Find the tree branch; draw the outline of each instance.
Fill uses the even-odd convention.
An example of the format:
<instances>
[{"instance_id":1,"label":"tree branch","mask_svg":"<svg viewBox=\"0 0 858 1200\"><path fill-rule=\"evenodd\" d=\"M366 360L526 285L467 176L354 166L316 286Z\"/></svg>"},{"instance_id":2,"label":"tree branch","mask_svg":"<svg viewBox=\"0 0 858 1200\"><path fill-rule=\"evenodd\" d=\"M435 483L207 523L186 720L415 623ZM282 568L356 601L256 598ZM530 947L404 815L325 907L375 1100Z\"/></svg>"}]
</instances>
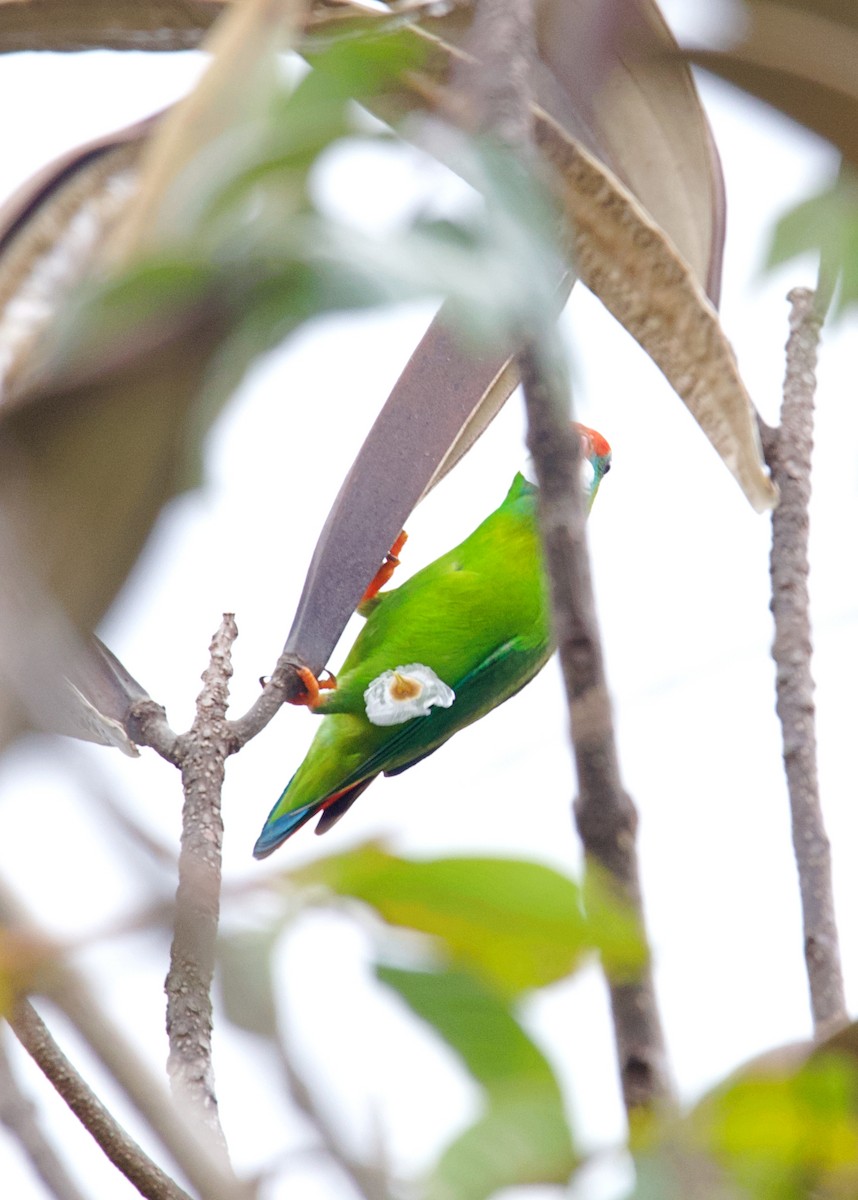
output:
<instances>
[{"instance_id":1,"label":"tree branch","mask_svg":"<svg viewBox=\"0 0 858 1200\"><path fill-rule=\"evenodd\" d=\"M532 150L532 115L530 82L536 60L536 44L534 34L533 0L479 0L465 46L473 59L459 61L454 78L463 102L462 115L473 128L489 131L502 142L527 154Z\"/></svg>"},{"instance_id":2,"label":"tree branch","mask_svg":"<svg viewBox=\"0 0 858 1200\"><path fill-rule=\"evenodd\" d=\"M58 957L46 961L39 973L38 990L64 1014L158 1138L197 1192L207 1200L250 1200L252 1193L248 1186L238 1181L214 1160L211 1150L211 1137L201 1138L198 1124L191 1125L184 1110L170 1100L169 1094L148 1068L74 968ZM33 945L50 944L9 889L0 883L0 921L12 932Z\"/></svg>"},{"instance_id":3,"label":"tree branch","mask_svg":"<svg viewBox=\"0 0 858 1200\"><path fill-rule=\"evenodd\" d=\"M182 760L183 746L180 736L174 732L167 721L165 709L155 701L148 697L134 703L131 707L125 723L126 731L133 742L141 746L147 746L154 749L162 758L180 768Z\"/></svg>"},{"instance_id":4,"label":"tree branch","mask_svg":"<svg viewBox=\"0 0 858 1200\"><path fill-rule=\"evenodd\" d=\"M532 455L540 488L539 513L547 569L550 579L553 621L567 695L579 789L574 811L587 858L599 864L646 930L635 845L637 815L633 802L622 786L593 593L587 544L578 437L570 426L564 383L539 348L530 343L518 356L528 420L528 447ZM624 1102L629 1113L672 1098L665 1045L651 971L648 965L634 982L608 981Z\"/></svg>"},{"instance_id":5,"label":"tree branch","mask_svg":"<svg viewBox=\"0 0 858 1200\"><path fill-rule=\"evenodd\" d=\"M174 934L167 983L167 1029L170 1046L168 1070L174 1092L215 1139L226 1162L226 1142L219 1122L211 1057L212 1010L211 995L220 900L222 839L221 795L227 754L226 712L231 664L231 646L238 632L232 614L226 614L210 645L210 663L202 677L204 685L198 697L194 724L183 740L182 776L185 795Z\"/></svg>"},{"instance_id":6,"label":"tree branch","mask_svg":"<svg viewBox=\"0 0 858 1200\"><path fill-rule=\"evenodd\" d=\"M188 1194L160 1169L123 1130L81 1077L56 1043L39 1015L27 1000L19 1000L9 1018L14 1034L71 1110L114 1165L148 1200L190 1200ZM61 1190L47 1181L57 1197L68 1200L81 1196L73 1184L70 1190Z\"/></svg>"},{"instance_id":7,"label":"tree branch","mask_svg":"<svg viewBox=\"0 0 858 1200\"><path fill-rule=\"evenodd\" d=\"M19 1086L7 1053L5 1038L0 1037L0 1122L17 1142L30 1163L35 1173L55 1200L84 1200L84 1196L72 1178L40 1125L36 1108Z\"/></svg>"},{"instance_id":8,"label":"tree branch","mask_svg":"<svg viewBox=\"0 0 858 1200\"><path fill-rule=\"evenodd\" d=\"M540 487L539 520L550 583L554 629L566 686L580 794L574 810L586 855L601 865L645 928L635 844L637 814L631 799L622 789L590 574L579 463L579 440L571 429L566 380L549 336L526 339L517 359L528 418L527 439ZM480 62L459 84L479 124L506 143L526 161L534 161L531 124L530 87L535 50L532 4L527 0L480 0L470 35ZM624 1103L629 1114L672 1096L664 1039L650 970L647 966L635 982L619 984L608 980Z\"/></svg>"},{"instance_id":9,"label":"tree branch","mask_svg":"<svg viewBox=\"0 0 858 1200\"><path fill-rule=\"evenodd\" d=\"M765 457L780 492L780 503L773 513L770 567L775 632L772 653L776 666L777 712L781 723L784 759L792 821L792 836L800 883L805 957L816 1038L825 1038L848 1022L834 907L830 848L820 803L816 754L814 686L811 670L812 649L808 589L808 542L815 371L821 322L812 290L797 288L788 293L791 306L780 428L762 427Z\"/></svg>"}]
</instances>

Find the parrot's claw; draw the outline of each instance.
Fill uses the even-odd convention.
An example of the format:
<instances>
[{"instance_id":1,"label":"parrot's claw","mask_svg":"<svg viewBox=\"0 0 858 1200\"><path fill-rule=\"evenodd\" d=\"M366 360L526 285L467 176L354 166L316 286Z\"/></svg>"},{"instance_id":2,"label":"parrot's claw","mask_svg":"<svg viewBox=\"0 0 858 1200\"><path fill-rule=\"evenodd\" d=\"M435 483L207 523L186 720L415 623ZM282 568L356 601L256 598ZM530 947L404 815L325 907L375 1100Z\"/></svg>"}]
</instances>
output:
<instances>
[{"instance_id":1,"label":"parrot's claw","mask_svg":"<svg viewBox=\"0 0 858 1200\"><path fill-rule=\"evenodd\" d=\"M394 542L384 561L366 590L358 607L368 604L389 581L400 562L399 556L408 536L404 529Z\"/></svg>"},{"instance_id":2,"label":"parrot's claw","mask_svg":"<svg viewBox=\"0 0 858 1200\"><path fill-rule=\"evenodd\" d=\"M335 689L337 685L336 677L330 672L326 672L327 676L324 680L319 680L308 667L298 667L296 672L305 689L302 693L288 701L292 704L298 706L305 706L313 709L319 704L321 691Z\"/></svg>"}]
</instances>

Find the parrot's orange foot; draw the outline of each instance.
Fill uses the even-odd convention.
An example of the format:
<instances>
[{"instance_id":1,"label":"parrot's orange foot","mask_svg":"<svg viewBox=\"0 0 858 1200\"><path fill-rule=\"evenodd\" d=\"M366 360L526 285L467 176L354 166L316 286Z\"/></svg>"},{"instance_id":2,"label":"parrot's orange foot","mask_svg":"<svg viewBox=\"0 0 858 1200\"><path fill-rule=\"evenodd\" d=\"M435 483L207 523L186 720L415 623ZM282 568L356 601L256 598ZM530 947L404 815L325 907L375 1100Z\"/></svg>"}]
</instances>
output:
<instances>
[{"instance_id":1,"label":"parrot's orange foot","mask_svg":"<svg viewBox=\"0 0 858 1200\"><path fill-rule=\"evenodd\" d=\"M365 604L372 600L377 594L389 581L400 562L399 556L408 536L404 529L394 542L384 561L366 590L360 603Z\"/></svg>"},{"instance_id":2,"label":"parrot's orange foot","mask_svg":"<svg viewBox=\"0 0 858 1200\"><path fill-rule=\"evenodd\" d=\"M331 672L326 672L327 676L324 680L319 680L308 667L299 667L296 672L304 687L304 692L288 701L294 705L315 708L319 703L321 691L335 689L337 685L336 677Z\"/></svg>"}]
</instances>

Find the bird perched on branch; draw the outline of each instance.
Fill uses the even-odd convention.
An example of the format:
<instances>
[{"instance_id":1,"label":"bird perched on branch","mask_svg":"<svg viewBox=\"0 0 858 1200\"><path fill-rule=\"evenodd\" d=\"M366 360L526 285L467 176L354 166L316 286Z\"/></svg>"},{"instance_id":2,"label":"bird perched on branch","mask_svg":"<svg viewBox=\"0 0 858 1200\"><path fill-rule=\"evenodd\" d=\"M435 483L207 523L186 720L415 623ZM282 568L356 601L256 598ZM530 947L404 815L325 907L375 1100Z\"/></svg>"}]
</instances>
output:
<instances>
[{"instance_id":1,"label":"bird perched on branch","mask_svg":"<svg viewBox=\"0 0 858 1200\"><path fill-rule=\"evenodd\" d=\"M467 539L391 591L375 593L390 576L405 535L398 540L358 609L367 619L332 688L319 685L309 671L302 673L307 691L305 702L324 718L306 756L270 814L254 849L255 858L264 858L307 821L321 813L316 832L323 833L335 823L379 774L397 775L435 751L454 734L514 695L540 671L551 655L548 590L537 523L537 488L517 473L504 501ZM611 448L600 434L579 424L588 512L611 461Z\"/></svg>"}]
</instances>

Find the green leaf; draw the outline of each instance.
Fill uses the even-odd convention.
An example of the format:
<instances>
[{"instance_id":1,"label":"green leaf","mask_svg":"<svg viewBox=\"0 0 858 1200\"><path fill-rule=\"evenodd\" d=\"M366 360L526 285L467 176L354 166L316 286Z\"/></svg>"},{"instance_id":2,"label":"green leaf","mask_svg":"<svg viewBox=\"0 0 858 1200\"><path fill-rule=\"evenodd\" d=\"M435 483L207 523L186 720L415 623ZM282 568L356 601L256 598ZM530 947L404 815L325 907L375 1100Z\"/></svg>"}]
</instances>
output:
<instances>
[{"instance_id":1,"label":"green leaf","mask_svg":"<svg viewBox=\"0 0 858 1200\"><path fill-rule=\"evenodd\" d=\"M583 887L583 901L593 945L598 948L605 971L614 982L629 982L635 980L647 961L648 955L638 917L628 903L618 896L616 883L594 863L587 866Z\"/></svg>"},{"instance_id":2,"label":"green leaf","mask_svg":"<svg viewBox=\"0 0 858 1200\"><path fill-rule=\"evenodd\" d=\"M619 922L619 936L612 917L618 913L603 894L599 897L596 915L592 920L584 912L577 883L547 866L522 860L472 857L411 860L394 856L374 842L319 861L288 876L297 886L320 885L371 904L387 923L439 937L450 956L504 993L514 994L562 979L575 969L585 955L606 945L613 963L623 959L628 967L640 962L640 942L629 929L628 919Z\"/></svg>"},{"instance_id":3,"label":"green leaf","mask_svg":"<svg viewBox=\"0 0 858 1200\"><path fill-rule=\"evenodd\" d=\"M414 1012L433 1027L456 1052L485 1091L486 1108L481 1117L445 1150L427 1187L429 1200L482 1200L500 1188L517 1184L566 1182L577 1163L559 1085L547 1060L529 1037L505 1002L473 977L456 971L414 972L383 966L377 968L378 979L395 989Z\"/></svg>"},{"instance_id":4,"label":"green leaf","mask_svg":"<svg viewBox=\"0 0 858 1200\"><path fill-rule=\"evenodd\" d=\"M426 1190L427 1200L482 1200L502 1188L520 1184L565 1184L577 1165L566 1120L561 1106L539 1093L533 1094L524 1086L518 1092L492 1104L483 1116L450 1145L441 1158Z\"/></svg>"},{"instance_id":5,"label":"green leaf","mask_svg":"<svg viewBox=\"0 0 858 1200\"><path fill-rule=\"evenodd\" d=\"M504 1000L471 975L454 970L413 971L380 965L375 972L380 980L396 990L417 1015L432 1025L463 1060L472 1076L494 1096L523 1086L552 1095L559 1100L560 1093L550 1065L522 1028Z\"/></svg>"},{"instance_id":6,"label":"green leaf","mask_svg":"<svg viewBox=\"0 0 858 1200\"><path fill-rule=\"evenodd\" d=\"M792 1073L746 1072L705 1098L688 1119L691 1136L698 1149L714 1157L744 1193L761 1200L803 1200L808 1196L854 1196L858 1190L858 1077L853 1063L830 1055L809 1061Z\"/></svg>"}]
</instances>

